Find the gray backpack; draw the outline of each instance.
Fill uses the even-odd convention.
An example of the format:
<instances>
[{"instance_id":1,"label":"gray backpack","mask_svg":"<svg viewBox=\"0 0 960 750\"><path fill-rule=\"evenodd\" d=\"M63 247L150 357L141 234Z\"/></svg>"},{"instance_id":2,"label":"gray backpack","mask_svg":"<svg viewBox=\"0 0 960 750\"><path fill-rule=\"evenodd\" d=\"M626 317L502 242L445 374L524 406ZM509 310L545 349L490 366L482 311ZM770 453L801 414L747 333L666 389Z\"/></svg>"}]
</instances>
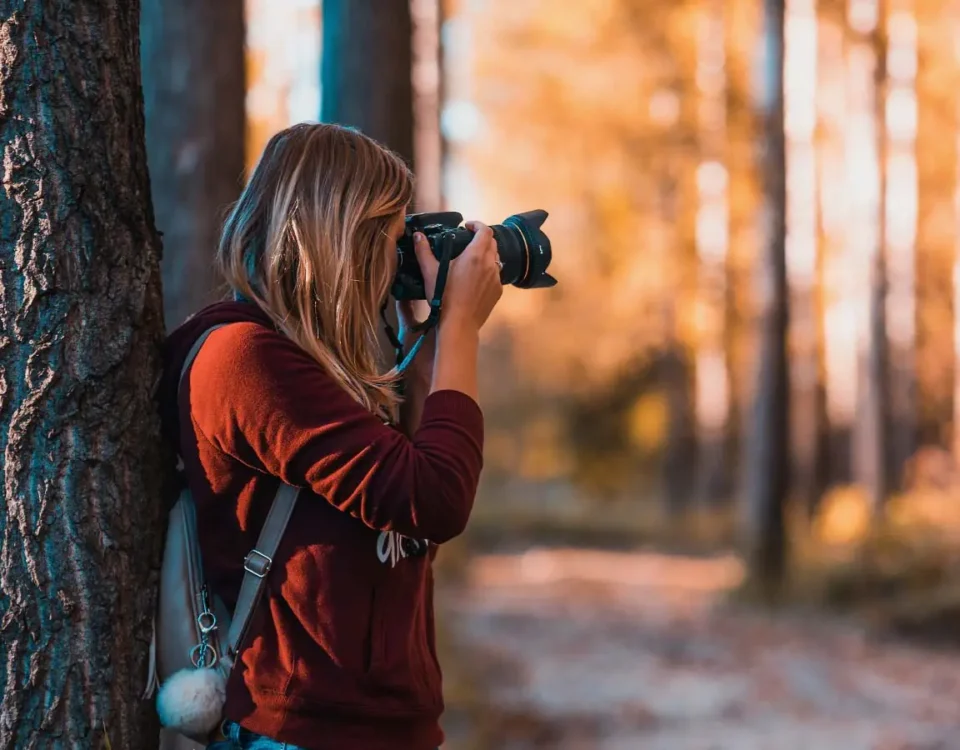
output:
<instances>
[{"instance_id":1,"label":"gray backpack","mask_svg":"<svg viewBox=\"0 0 960 750\"><path fill-rule=\"evenodd\" d=\"M253 613L262 595L274 556L297 501L299 489L281 482L255 547L244 558L244 574L235 610L232 614L208 588L204 579L193 497L186 486L169 515L162 565L159 594L150 653L150 672L144 697L148 699L156 693L157 709L164 732L162 748L203 748L214 736L223 718L227 679L240 650ZM210 334L223 325L217 325L204 332L189 352L180 373L180 388L199 350Z\"/></svg>"}]
</instances>

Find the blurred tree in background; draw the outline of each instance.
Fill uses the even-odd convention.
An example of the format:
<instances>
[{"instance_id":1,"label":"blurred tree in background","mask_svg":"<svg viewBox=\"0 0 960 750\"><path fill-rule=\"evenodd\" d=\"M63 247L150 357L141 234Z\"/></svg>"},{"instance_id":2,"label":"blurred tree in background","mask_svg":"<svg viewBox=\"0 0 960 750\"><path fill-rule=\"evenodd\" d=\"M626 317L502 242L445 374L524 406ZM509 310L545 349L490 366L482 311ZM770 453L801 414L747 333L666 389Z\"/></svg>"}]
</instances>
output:
<instances>
[{"instance_id":1,"label":"blurred tree in background","mask_svg":"<svg viewBox=\"0 0 960 750\"><path fill-rule=\"evenodd\" d=\"M916 0L914 36L918 56L915 70L917 115L916 138L918 144L938 144L934 147L916 148L918 188L916 286L916 362L919 440L924 445L952 451L956 438L954 389L956 366L955 325L955 269L957 249L956 189L958 169L957 137L949 135L957 132L956 87L959 79L955 52L956 28L946 20L954 9L954 4L942 0Z\"/></svg>"},{"instance_id":2,"label":"blurred tree in background","mask_svg":"<svg viewBox=\"0 0 960 750\"><path fill-rule=\"evenodd\" d=\"M409 0L325 0L322 4L322 97L321 116L324 121L353 126L399 153L413 166L414 130L413 126L412 25Z\"/></svg>"},{"instance_id":3,"label":"blurred tree in background","mask_svg":"<svg viewBox=\"0 0 960 750\"><path fill-rule=\"evenodd\" d=\"M141 27L145 110L147 122L147 146L153 197L158 227L164 236L163 272L165 316L168 327L176 327L190 314L222 295L221 283L214 271L213 260L226 210L239 196L245 173L246 86L244 46L244 5L242 0L143 0Z\"/></svg>"},{"instance_id":4,"label":"blurred tree in background","mask_svg":"<svg viewBox=\"0 0 960 750\"><path fill-rule=\"evenodd\" d=\"M755 578L769 593L781 585L786 569L786 532L785 513L790 472L789 446L790 440L790 388L788 370L789 299L786 236L786 149L784 123L784 34L785 12L784 0L764 0L764 47L762 104L764 132L762 158L767 220L764 255L761 260L764 278L762 299L758 381L753 408L752 427L745 464L747 475L745 500L747 561Z\"/></svg>"}]
</instances>

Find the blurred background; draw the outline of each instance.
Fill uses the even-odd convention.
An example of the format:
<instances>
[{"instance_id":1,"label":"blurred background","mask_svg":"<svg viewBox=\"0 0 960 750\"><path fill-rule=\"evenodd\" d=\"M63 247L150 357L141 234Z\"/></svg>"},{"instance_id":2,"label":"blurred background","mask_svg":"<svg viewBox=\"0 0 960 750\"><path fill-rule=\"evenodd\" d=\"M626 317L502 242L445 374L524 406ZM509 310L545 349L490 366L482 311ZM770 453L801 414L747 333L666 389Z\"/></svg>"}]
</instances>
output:
<instances>
[{"instance_id":1,"label":"blurred background","mask_svg":"<svg viewBox=\"0 0 960 750\"><path fill-rule=\"evenodd\" d=\"M417 210L450 209L493 224L520 210L546 209L557 288L507 291L483 335L482 398L487 420L485 477L467 535L444 547L438 559L438 616L446 679L448 748L869 749L960 748L960 581L958 244L960 213L960 6L956 0L208 0L143 0L143 55L148 147L158 227L164 234L165 306L171 327L220 293L210 264L220 222L270 135L293 122L323 120L355 125L406 156L418 175Z\"/></svg>"}]
</instances>

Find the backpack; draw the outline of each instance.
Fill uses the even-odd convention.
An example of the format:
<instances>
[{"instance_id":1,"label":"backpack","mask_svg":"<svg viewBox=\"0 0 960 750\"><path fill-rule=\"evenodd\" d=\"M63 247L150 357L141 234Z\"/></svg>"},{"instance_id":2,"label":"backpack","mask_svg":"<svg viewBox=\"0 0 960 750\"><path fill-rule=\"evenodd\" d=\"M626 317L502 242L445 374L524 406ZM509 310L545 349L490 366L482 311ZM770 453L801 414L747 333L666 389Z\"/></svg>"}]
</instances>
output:
<instances>
[{"instance_id":1,"label":"backpack","mask_svg":"<svg viewBox=\"0 0 960 750\"><path fill-rule=\"evenodd\" d=\"M150 671L144 698L149 699L156 692L156 706L164 732L163 747L205 747L223 719L222 712L226 696L226 681L242 646L253 613L263 593L274 556L297 501L299 489L281 482L256 545L244 558L244 575L234 612L230 613L221 600L210 591L204 579L200 546L197 532L196 509L191 492L184 481L184 488L169 515L150 653ZM204 332L191 349L181 369L178 388L182 388L184 379L201 347L211 333L223 325L217 325ZM183 744L184 737L195 741L188 745ZM182 471L183 463L180 457L178 468Z\"/></svg>"}]
</instances>

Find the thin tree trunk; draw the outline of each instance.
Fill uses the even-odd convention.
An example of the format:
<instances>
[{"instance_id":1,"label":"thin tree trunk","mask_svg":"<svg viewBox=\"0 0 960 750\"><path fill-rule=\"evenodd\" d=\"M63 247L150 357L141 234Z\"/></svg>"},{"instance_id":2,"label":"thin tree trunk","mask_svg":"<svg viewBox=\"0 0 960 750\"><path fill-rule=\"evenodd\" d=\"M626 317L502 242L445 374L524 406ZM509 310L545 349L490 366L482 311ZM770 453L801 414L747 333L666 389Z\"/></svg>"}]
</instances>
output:
<instances>
[{"instance_id":1,"label":"thin tree trunk","mask_svg":"<svg viewBox=\"0 0 960 750\"><path fill-rule=\"evenodd\" d=\"M856 304L854 311L858 318L857 410L852 427L854 475L863 487L875 513L881 512L889 492L889 385L885 307L887 295L885 186L886 144L884 107L885 89L882 31L877 22L886 14L877 0L858 6L848 5L847 93L850 103L847 119L846 152L850 180L865 186L864 190L851 192L848 197L847 242L856 271L847 273L851 278L848 295Z\"/></svg>"},{"instance_id":2,"label":"thin tree trunk","mask_svg":"<svg viewBox=\"0 0 960 750\"><path fill-rule=\"evenodd\" d=\"M153 748L159 732L152 704L142 701L160 544L162 465L153 393L159 372L159 347L163 329L159 263L160 246L150 205L138 53L139 3L127 0L51 0L5 4L0 39L0 140L5 154L4 191L0 200L0 441L4 511L0 515L0 647L6 665L0 672L0 749L59 747L100 750L107 736L113 750Z\"/></svg>"},{"instance_id":3,"label":"thin tree trunk","mask_svg":"<svg viewBox=\"0 0 960 750\"><path fill-rule=\"evenodd\" d=\"M853 422L856 414L858 343L855 321L858 297L851 293L850 286L859 284L859 274L850 274L848 270L855 261L851 256L855 248L845 237L850 222L846 186L849 181L845 161L849 98L846 91L847 41L846 0L830 0L818 2L819 28L819 101L817 159L819 203L819 219L822 235L818 274L819 325L821 330L819 365L823 379L821 435L820 451L825 451L829 458L824 483L849 484L853 479L852 444Z\"/></svg>"},{"instance_id":4,"label":"thin tree trunk","mask_svg":"<svg viewBox=\"0 0 960 750\"><path fill-rule=\"evenodd\" d=\"M816 9L810 5L792 2L787 4L786 28L791 30L786 41L785 70L785 109L805 115L792 117L785 130L788 177L787 200L787 222L789 229L786 244L788 260L791 324L790 332L792 457L791 492L812 514L819 498L821 416L820 403L823 390L819 363L818 272L823 249L819 235L815 138L816 131L817 87L802 84L818 67Z\"/></svg>"},{"instance_id":5,"label":"thin tree trunk","mask_svg":"<svg viewBox=\"0 0 960 750\"><path fill-rule=\"evenodd\" d=\"M724 332L730 394L730 413L727 426L727 456L732 466L740 465L746 456L744 439L748 408L754 397L755 381L750 375L757 349L754 328L750 323L754 315L755 300L753 278L758 261L757 218L761 197L761 186L755 159L760 124L751 97L751 80L753 72L753 51L750 45L743 44L742 40L758 38L762 18L762 11L753 0L735 0L725 5L727 56L727 161L729 173L729 225L730 245L727 257L727 296Z\"/></svg>"},{"instance_id":6,"label":"thin tree trunk","mask_svg":"<svg viewBox=\"0 0 960 750\"><path fill-rule=\"evenodd\" d=\"M678 63L678 77L672 84L682 107L672 136L673 158L667 166L661 189L661 209L673 240L674 252L668 273L670 294L664 301L667 323L667 340L662 372L668 412L663 468L665 510L668 517L677 518L686 513L695 497L698 459L695 368L697 343L697 304L698 262L696 239L696 225L699 200L696 175L699 156L697 152L698 116L696 89L697 57L696 38L692 34L676 52Z\"/></svg>"},{"instance_id":7,"label":"thin tree trunk","mask_svg":"<svg viewBox=\"0 0 960 750\"><path fill-rule=\"evenodd\" d=\"M752 577L764 596L775 595L786 572L786 541L785 514L789 469L789 384L787 366L787 338L789 310L785 248L786 225L785 208L786 194L783 73L784 69L784 0L765 0L765 46L763 106L764 112L763 172L769 221L764 260L765 294L762 304L760 355L757 392L753 408L751 446L747 456L746 551Z\"/></svg>"},{"instance_id":8,"label":"thin tree trunk","mask_svg":"<svg viewBox=\"0 0 960 750\"><path fill-rule=\"evenodd\" d=\"M356 127L369 136L382 142L413 164L414 149L412 67L412 27L409 0L324 0L322 7L322 120Z\"/></svg>"},{"instance_id":9,"label":"thin tree trunk","mask_svg":"<svg viewBox=\"0 0 960 750\"><path fill-rule=\"evenodd\" d=\"M416 211L440 211L443 205L442 177L444 152L440 123L443 90L441 63L442 54L440 37L442 21L442 3L437 0L411 0L411 10L413 17L413 35L414 157L417 173Z\"/></svg>"},{"instance_id":10,"label":"thin tree trunk","mask_svg":"<svg viewBox=\"0 0 960 750\"><path fill-rule=\"evenodd\" d=\"M703 506L714 507L730 496L730 481L727 430L730 414L730 383L724 336L725 311L727 295L727 258L729 247L729 183L725 149L726 137L726 87L725 8L722 0L711 0L700 7L697 47L698 115L700 154L698 169L698 211L695 236L698 259L697 304L699 312L696 360L696 406L697 440L699 456L697 497Z\"/></svg>"},{"instance_id":11,"label":"thin tree trunk","mask_svg":"<svg viewBox=\"0 0 960 750\"><path fill-rule=\"evenodd\" d=\"M903 486L906 465L918 446L916 339L917 206L918 202L916 119L897 116L904 108L896 103L916 99L917 34L913 21L906 12L908 7L891 3L892 10L889 14L884 7L878 36L881 82L883 86L880 115L884 120L882 132L883 140L882 182L884 219L886 339L888 393L884 399L887 403L887 443L885 456L888 469L888 489L895 491ZM945 340L948 361L952 361L949 332ZM942 419L946 428L950 421L949 407ZM943 156L950 162L950 153L943 148ZM887 67L886 59L896 63ZM947 404L950 404L948 379Z\"/></svg>"},{"instance_id":12,"label":"thin tree trunk","mask_svg":"<svg viewBox=\"0 0 960 750\"><path fill-rule=\"evenodd\" d=\"M923 145L915 150L918 175L918 199L916 271L916 365L919 443L948 450L952 449L951 430L956 437L954 394L955 351L954 340L955 311L953 302L955 246L958 229L954 208L958 162L955 106L956 88L948 83L956 80L956 61L954 55L956 26L945 21L956 7L951 0L917 0L915 7L919 53L923 60L917 71L917 142Z\"/></svg>"},{"instance_id":13,"label":"thin tree trunk","mask_svg":"<svg viewBox=\"0 0 960 750\"><path fill-rule=\"evenodd\" d=\"M812 295L813 311L815 386L813 405L815 428L813 460L805 505L810 520L819 510L823 498L832 481L837 481L847 465L846 454L838 455L840 445L846 447L848 440L841 439L839 427L831 418L830 402L831 368L831 332L828 320L833 303L831 270L838 246L838 226L842 220L842 206L834 195L842 187L842 179L837 179L837 169L842 170L843 160L834 156L835 151L842 153L842 116L838 106L843 101L842 76L837 75L843 68L844 8L842 3L832 0L826 2L820 1L815 7L817 69L813 144L816 237L817 247Z\"/></svg>"},{"instance_id":14,"label":"thin tree trunk","mask_svg":"<svg viewBox=\"0 0 960 750\"><path fill-rule=\"evenodd\" d=\"M659 375L666 401L667 419L663 453L662 474L665 518L677 519L687 511L695 490L695 471L697 453L692 373L688 347L684 344L689 336L682 314L682 301L689 298L691 279L690 267L695 263L691 252L684 252L688 245L678 230L680 198L676 178L671 174L669 165L661 179L660 210L663 223L674 230L668 232L672 249L666 273L665 295L662 301L666 342Z\"/></svg>"},{"instance_id":15,"label":"thin tree trunk","mask_svg":"<svg viewBox=\"0 0 960 750\"><path fill-rule=\"evenodd\" d=\"M678 518L686 512L694 495L697 450L693 406L690 396L692 390L691 369L684 347L672 337L664 356L662 375L666 397L668 418L664 449L663 475L666 517Z\"/></svg>"},{"instance_id":16,"label":"thin tree trunk","mask_svg":"<svg viewBox=\"0 0 960 750\"><path fill-rule=\"evenodd\" d=\"M172 328L218 296L222 281L215 276L213 259L225 213L241 191L245 162L245 108L244 5L240 0L144 0L142 15L142 54L148 155L157 224L164 237L163 277L167 326Z\"/></svg>"},{"instance_id":17,"label":"thin tree trunk","mask_svg":"<svg viewBox=\"0 0 960 750\"><path fill-rule=\"evenodd\" d=\"M835 462L831 458L834 435L829 414L828 401L827 314L829 281L827 271L831 237L825 229L822 211L818 210L823 200L818 190L823 184L822 171L823 153L815 136L814 152L817 174L816 179L818 208L816 217L817 249L813 290L813 362L815 369L815 379L813 405L814 437L813 454L805 505L807 510L808 518L812 519L820 509L821 502L830 484Z\"/></svg>"},{"instance_id":18,"label":"thin tree trunk","mask_svg":"<svg viewBox=\"0 0 960 750\"><path fill-rule=\"evenodd\" d=\"M869 444L868 467L870 501L875 513L881 513L889 495L891 483L890 451L889 366L886 317L887 285L887 239L886 204L887 144L885 111L886 95L886 3L880 0L878 4L878 25L874 37L876 61L876 129L879 175L878 236L871 267L870 326L868 357L868 436Z\"/></svg>"}]
</instances>

